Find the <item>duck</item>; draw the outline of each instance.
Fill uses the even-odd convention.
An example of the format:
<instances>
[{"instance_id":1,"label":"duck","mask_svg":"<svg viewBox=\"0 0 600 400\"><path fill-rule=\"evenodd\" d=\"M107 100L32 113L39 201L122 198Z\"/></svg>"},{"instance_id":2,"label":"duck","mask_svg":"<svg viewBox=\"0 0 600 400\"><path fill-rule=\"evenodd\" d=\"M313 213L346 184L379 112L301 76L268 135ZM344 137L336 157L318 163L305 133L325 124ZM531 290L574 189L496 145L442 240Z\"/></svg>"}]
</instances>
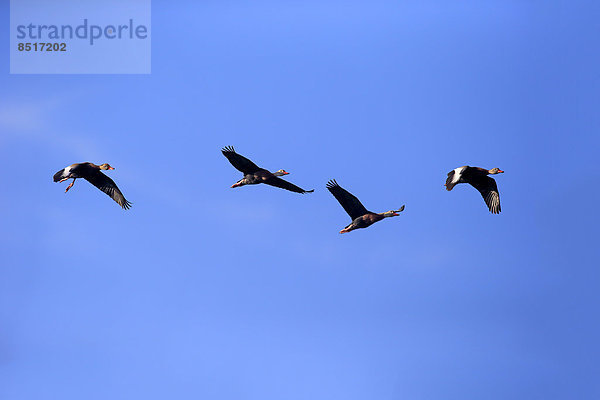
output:
<instances>
[{"instance_id":1,"label":"duck","mask_svg":"<svg viewBox=\"0 0 600 400\"><path fill-rule=\"evenodd\" d=\"M254 163L245 157L237 153L232 145L222 148L222 153L236 169L243 173L245 176L230 187L235 188L247 185L251 185L263 183L290 191L302 194L314 192L314 189L310 190L306 190L278 177L284 176L290 173L282 169L272 172L259 167Z\"/></svg>"},{"instance_id":2,"label":"duck","mask_svg":"<svg viewBox=\"0 0 600 400\"><path fill-rule=\"evenodd\" d=\"M494 175L503 173L505 172L497 167L489 170L484 168L467 166L463 166L454 169L448 173L445 185L447 191L451 191L455 185L462 183L468 183L480 192L490 212L498 215L501 211L500 199L496 181L488 175Z\"/></svg>"},{"instance_id":3,"label":"duck","mask_svg":"<svg viewBox=\"0 0 600 400\"><path fill-rule=\"evenodd\" d=\"M338 233L343 234L358 229L366 228L375 223L389 217L393 217L397 216L405 209L405 205L403 205L397 210L392 210L382 213L375 213L367 210L357 198L339 185L335 179L333 179L327 182L326 187L348 214L353 221Z\"/></svg>"},{"instance_id":4,"label":"duck","mask_svg":"<svg viewBox=\"0 0 600 400\"><path fill-rule=\"evenodd\" d=\"M73 186L77 178L83 178L109 196L125 210L129 209L132 203L125 199L125 197L112 179L101 172L104 170L114 170L115 168L106 163L99 165L89 162L76 163L62 169L53 175L54 182L63 182L69 179L74 179L66 188L65 193L67 193Z\"/></svg>"}]
</instances>

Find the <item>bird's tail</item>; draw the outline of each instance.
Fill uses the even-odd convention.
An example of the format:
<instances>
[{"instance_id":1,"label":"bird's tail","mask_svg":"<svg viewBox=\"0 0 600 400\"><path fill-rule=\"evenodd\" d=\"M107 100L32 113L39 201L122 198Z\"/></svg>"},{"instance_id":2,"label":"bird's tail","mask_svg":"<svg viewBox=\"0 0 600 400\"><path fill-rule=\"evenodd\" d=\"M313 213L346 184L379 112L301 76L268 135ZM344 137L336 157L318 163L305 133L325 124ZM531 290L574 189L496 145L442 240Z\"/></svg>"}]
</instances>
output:
<instances>
[{"instance_id":1,"label":"bird's tail","mask_svg":"<svg viewBox=\"0 0 600 400\"><path fill-rule=\"evenodd\" d=\"M56 182L60 181L63 177L64 169L63 169L59 171L53 176L53 181Z\"/></svg>"}]
</instances>

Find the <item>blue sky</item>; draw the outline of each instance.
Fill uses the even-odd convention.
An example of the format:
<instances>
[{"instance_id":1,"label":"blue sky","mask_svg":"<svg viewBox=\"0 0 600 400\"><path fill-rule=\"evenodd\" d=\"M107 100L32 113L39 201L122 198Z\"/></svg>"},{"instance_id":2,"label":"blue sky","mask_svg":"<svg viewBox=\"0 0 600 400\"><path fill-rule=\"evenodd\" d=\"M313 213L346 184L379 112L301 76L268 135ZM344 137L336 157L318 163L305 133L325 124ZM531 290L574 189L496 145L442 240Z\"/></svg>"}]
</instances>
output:
<instances>
[{"instance_id":1,"label":"blue sky","mask_svg":"<svg viewBox=\"0 0 600 400\"><path fill-rule=\"evenodd\" d=\"M598 129L600 3L588 1L441 1L165 2L152 3L152 75L9 75L8 30L0 30L0 53L4 59L0 82L0 158L4 175L0 197L0 397L10 399L406 399L587 399L600 397L598 294ZM108 162L117 170L108 172L134 205L126 212L88 183L79 180L67 195L51 175L68 164L81 161ZM219 151L228 144L269 170L287 169L289 180L316 193L303 196L269 187L228 188L240 177ZM498 179L503 212L490 215L477 191L461 184L448 194L443 187L447 171L465 164L506 170ZM343 236L337 233L350 219L323 186L333 177L373 211L385 211L407 204L401 216ZM8 4L2 3L1 18L8 24Z\"/></svg>"}]
</instances>

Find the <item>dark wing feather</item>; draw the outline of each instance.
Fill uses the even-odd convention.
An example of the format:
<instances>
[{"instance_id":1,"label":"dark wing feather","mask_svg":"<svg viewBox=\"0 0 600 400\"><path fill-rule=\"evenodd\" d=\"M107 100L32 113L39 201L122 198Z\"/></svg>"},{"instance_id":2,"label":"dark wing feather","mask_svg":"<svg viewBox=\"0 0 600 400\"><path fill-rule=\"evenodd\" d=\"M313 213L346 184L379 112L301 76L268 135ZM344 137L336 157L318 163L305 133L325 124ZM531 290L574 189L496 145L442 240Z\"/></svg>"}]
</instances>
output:
<instances>
[{"instance_id":1,"label":"dark wing feather","mask_svg":"<svg viewBox=\"0 0 600 400\"><path fill-rule=\"evenodd\" d=\"M273 186L302 194L314 192L314 190L305 190L289 182L279 178L279 177L274 176L263 182L266 184Z\"/></svg>"},{"instance_id":2,"label":"dark wing feather","mask_svg":"<svg viewBox=\"0 0 600 400\"><path fill-rule=\"evenodd\" d=\"M128 209L131 207L131 203L127 201L122 193L117 186L113 180L99 171L94 172L96 173L91 173L84 177L90 183L111 197L115 201L124 209Z\"/></svg>"},{"instance_id":3,"label":"dark wing feather","mask_svg":"<svg viewBox=\"0 0 600 400\"><path fill-rule=\"evenodd\" d=\"M452 183L452 182L454 178L455 171L453 170L449 172L448 175L445 186L448 191L451 191L454 186L456 185Z\"/></svg>"},{"instance_id":4,"label":"dark wing feather","mask_svg":"<svg viewBox=\"0 0 600 400\"><path fill-rule=\"evenodd\" d=\"M488 176L484 176L470 182L469 183L478 190L481 194L485 202L489 209L489 211L495 214L499 214L501 210L498 188L495 180Z\"/></svg>"},{"instance_id":5,"label":"dark wing feather","mask_svg":"<svg viewBox=\"0 0 600 400\"><path fill-rule=\"evenodd\" d=\"M64 169L61 169L61 170L54 174L53 179L54 182L59 182L63 177Z\"/></svg>"},{"instance_id":6,"label":"dark wing feather","mask_svg":"<svg viewBox=\"0 0 600 400\"><path fill-rule=\"evenodd\" d=\"M337 200L353 220L359 217L368 213L368 211L356 197L344 189L334 180L330 180L326 186L327 188Z\"/></svg>"},{"instance_id":7,"label":"dark wing feather","mask_svg":"<svg viewBox=\"0 0 600 400\"><path fill-rule=\"evenodd\" d=\"M246 175L248 174L252 174L262 169L248 159L241 155L235 152L233 146L223 147L222 152L223 154L235 168Z\"/></svg>"}]
</instances>

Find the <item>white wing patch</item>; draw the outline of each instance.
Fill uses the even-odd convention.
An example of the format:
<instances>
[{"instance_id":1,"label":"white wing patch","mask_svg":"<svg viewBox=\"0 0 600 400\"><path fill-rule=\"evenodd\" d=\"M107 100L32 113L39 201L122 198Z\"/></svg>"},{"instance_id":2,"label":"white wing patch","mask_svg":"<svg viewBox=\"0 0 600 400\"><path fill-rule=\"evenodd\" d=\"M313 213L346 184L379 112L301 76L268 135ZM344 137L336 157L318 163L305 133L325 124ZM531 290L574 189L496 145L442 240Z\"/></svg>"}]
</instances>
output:
<instances>
[{"instance_id":1,"label":"white wing patch","mask_svg":"<svg viewBox=\"0 0 600 400\"><path fill-rule=\"evenodd\" d=\"M65 168L61 176L62 178L69 177L71 170L71 166L69 166Z\"/></svg>"},{"instance_id":2,"label":"white wing patch","mask_svg":"<svg viewBox=\"0 0 600 400\"><path fill-rule=\"evenodd\" d=\"M459 180L463 171L464 171L465 167L463 167L465 166L454 169L454 173L452 183L457 183Z\"/></svg>"}]
</instances>

